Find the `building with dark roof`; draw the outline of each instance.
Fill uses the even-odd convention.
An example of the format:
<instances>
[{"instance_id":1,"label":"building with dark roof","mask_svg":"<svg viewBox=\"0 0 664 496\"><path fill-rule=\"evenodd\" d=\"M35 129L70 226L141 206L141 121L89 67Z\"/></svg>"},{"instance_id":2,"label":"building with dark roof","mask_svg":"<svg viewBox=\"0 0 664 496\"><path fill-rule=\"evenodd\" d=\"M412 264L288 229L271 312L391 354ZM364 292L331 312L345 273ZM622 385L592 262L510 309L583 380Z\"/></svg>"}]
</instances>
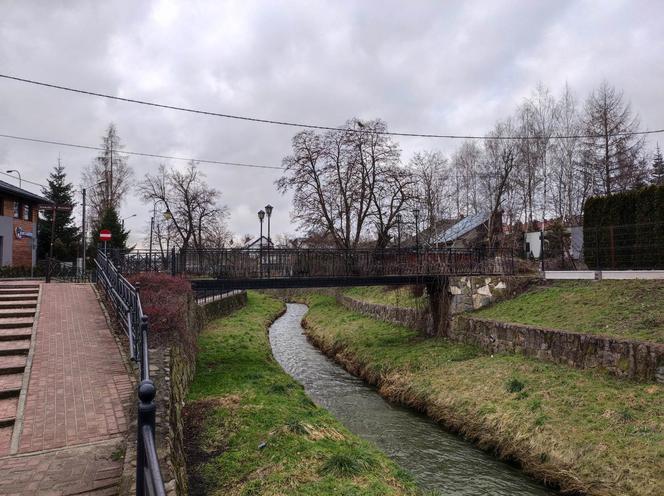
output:
<instances>
[{"instance_id":1,"label":"building with dark roof","mask_svg":"<svg viewBox=\"0 0 664 496\"><path fill-rule=\"evenodd\" d=\"M0 180L0 266L31 267L36 264L37 232L39 206L51 204L49 200L21 188Z\"/></svg>"},{"instance_id":2,"label":"building with dark roof","mask_svg":"<svg viewBox=\"0 0 664 496\"><path fill-rule=\"evenodd\" d=\"M471 248L477 247L487 240L490 226L491 212L487 211L481 211L481 212L465 217L447 229L434 240L433 244L438 247ZM494 234L502 232L502 212L497 212L494 218L493 227Z\"/></svg>"}]
</instances>

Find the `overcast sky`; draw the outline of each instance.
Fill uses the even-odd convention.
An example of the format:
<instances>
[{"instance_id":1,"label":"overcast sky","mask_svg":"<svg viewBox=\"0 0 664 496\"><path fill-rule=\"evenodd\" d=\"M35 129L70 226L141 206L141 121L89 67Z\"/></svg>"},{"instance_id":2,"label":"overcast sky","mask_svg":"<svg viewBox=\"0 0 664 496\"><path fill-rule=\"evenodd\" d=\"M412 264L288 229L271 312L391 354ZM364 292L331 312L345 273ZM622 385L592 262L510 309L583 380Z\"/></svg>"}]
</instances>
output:
<instances>
[{"instance_id":1,"label":"overcast sky","mask_svg":"<svg viewBox=\"0 0 664 496\"><path fill-rule=\"evenodd\" d=\"M664 128L664 3L660 1L443 1L217 1L0 1L0 72L104 93L226 113L335 126L352 117L385 119L392 131L468 134L483 134L515 108L541 80L556 94L567 81L581 100L604 78L623 90L646 129ZM110 121L115 123L127 150L226 161L279 165L297 129L200 116L83 96L0 79L0 133L97 146ZM256 212L268 202L274 205L273 234L295 231L289 220L290 198L279 195L274 185L280 171L204 165L209 182L222 192L222 202L230 208L230 227L236 234L257 233ZM25 179L43 182L60 155L70 178L78 187L81 170L93 160L95 152L0 139L0 170L19 169ZM138 215L126 221L135 243L145 236L152 211L132 193L122 208L121 216ZM404 162L417 150L438 148L450 153L458 142L401 138ZM158 159L129 158L136 180L159 165Z\"/></svg>"}]
</instances>

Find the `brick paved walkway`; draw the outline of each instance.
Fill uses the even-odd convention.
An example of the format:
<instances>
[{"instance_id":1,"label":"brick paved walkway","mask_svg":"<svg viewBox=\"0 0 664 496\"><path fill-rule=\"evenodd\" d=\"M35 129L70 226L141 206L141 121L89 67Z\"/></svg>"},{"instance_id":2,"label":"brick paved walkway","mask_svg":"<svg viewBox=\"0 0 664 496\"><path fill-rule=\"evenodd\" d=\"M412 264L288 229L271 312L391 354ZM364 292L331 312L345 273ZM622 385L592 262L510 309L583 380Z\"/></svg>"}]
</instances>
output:
<instances>
[{"instance_id":1,"label":"brick paved walkway","mask_svg":"<svg viewBox=\"0 0 664 496\"><path fill-rule=\"evenodd\" d=\"M133 386L115 341L107 324L93 288L87 284L55 284L42 284L37 326L32 341L32 359L27 390L24 395L24 408L18 407L11 454L0 458L0 494L116 494L121 470L129 403L133 397ZM3 379L13 386L18 379L6 373Z\"/></svg>"}]
</instances>

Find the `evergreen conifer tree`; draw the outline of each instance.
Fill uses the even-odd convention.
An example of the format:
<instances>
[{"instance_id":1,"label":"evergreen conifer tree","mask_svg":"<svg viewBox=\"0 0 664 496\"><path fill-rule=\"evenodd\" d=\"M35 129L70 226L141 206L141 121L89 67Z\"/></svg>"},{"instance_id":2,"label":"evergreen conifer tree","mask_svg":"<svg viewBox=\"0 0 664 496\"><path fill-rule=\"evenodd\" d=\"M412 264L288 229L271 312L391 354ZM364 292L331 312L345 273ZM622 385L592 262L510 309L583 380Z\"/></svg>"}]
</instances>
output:
<instances>
[{"instance_id":1,"label":"evergreen conifer tree","mask_svg":"<svg viewBox=\"0 0 664 496\"><path fill-rule=\"evenodd\" d=\"M108 244L107 249L126 249L127 239L128 241L129 231L124 231L118 213L114 208L111 207L106 209L96 223L96 229L92 236L92 249L103 249L103 242L99 242L99 231L106 229L111 231L111 240Z\"/></svg>"},{"instance_id":2,"label":"evergreen conifer tree","mask_svg":"<svg viewBox=\"0 0 664 496\"><path fill-rule=\"evenodd\" d=\"M664 160L658 144L657 145L656 152L653 160L652 171L652 180L653 184L658 185L664 185Z\"/></svg>"},{"instance_id":3,"label":"evergreen conifer tree","mask_svg":"<svg viewBox=\"0 0 664 496\"><path fill-rule=\"evenodd\" d=\"M55 219L55 225L53 255L57 260L72 261L77 257L80 236L79 229L74 222L73 211L57 211ZM74 188L72 183L67 182L64 167L59 162L47 179L47 187L42 188L42 194L57 205L67 205L74 206ZM38 235L37 256L40 260L49 256L53 216L52 210L45 210L40 217L38 225Z\"/></svg>"}]
</instances>

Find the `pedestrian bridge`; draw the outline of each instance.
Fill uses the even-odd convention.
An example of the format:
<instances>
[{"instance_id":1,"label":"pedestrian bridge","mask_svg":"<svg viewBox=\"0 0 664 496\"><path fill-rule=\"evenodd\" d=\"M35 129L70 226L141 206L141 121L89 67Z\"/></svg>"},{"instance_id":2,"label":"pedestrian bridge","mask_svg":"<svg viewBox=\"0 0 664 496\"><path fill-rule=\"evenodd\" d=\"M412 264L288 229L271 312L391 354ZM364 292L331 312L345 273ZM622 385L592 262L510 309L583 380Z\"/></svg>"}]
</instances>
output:
<instances>
[{"instance_id":1,"label":"pedestrian bridge","mask_svg":"<svg viewBox=\"0 0 664 496\"><path fill-rule=\"evenodd\" d=\"M511 250L454 249L400 250L395 249L383 250L306 249L268 248L259 249L214 249L173 251L169 253L134 251L124 255L121 264L123 271L131 272L149 270L167 271L190 278L195 291L280 288L423 284L431 284L448 276L497 275L513 274L514 262Z\"/></svg>"}]
</instances>

